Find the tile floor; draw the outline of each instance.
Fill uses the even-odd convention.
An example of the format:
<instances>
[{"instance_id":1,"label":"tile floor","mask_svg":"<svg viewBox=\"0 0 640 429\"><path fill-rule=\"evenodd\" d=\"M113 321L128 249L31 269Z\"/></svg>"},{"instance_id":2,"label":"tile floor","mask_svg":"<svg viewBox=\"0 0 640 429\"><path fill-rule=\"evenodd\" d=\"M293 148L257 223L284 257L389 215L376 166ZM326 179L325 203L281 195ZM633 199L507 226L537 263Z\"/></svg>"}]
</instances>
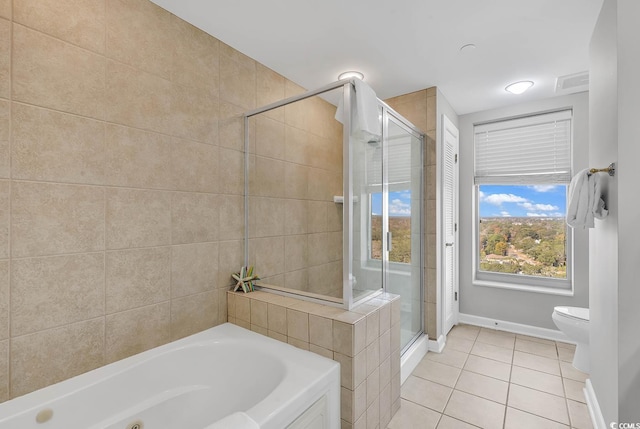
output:
<instances>
[{"instance_id":1,"label":"tile floor","mask_svg":"<svg viewBox=\"0 0 640 429\"><path fill-rule=\"evenodd\" d=\"M388 429L420 428L429 429L471 429L479 427L489 429L593 429L582 390L588 375L574 369L571 364L575 347L569 344L466 325L458 325L449 333L446 346L441 354L429 352L402 386L401 391L401 407L389 424Z\"/></svg>"}]
</instances>

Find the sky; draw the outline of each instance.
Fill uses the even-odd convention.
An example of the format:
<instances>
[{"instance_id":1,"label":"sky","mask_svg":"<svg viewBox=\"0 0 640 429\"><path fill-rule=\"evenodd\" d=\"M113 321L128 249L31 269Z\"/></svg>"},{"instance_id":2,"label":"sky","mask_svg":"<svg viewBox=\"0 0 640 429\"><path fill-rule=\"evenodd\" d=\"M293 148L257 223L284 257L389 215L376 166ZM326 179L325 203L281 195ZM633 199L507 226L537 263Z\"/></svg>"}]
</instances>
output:
<instances>
[{"instance_id":1,"label":"sky","mask_svg":"<svg viewBox=\"0 0 640 429\"><path fill-rule=\"evenodd\" d=\"M408 191L393 192L389 192L389 216L402 217L409 217L411 214L411 191L407 190ZM371 195L372 201L372 215L382 215L382 193L375 193Z\"/></svg>"},{"instance_id":2,"label":"sky","mask_svg":"<svg viewBox=\"0 0 640 429\"><path fill-rule=\"evenodd\" d=\"M480 212L480 217L566 217L566 185L481 185L479 190ZM389 192L389 216L406 217L411 216L411 191L401 191L399 192ZM372 215L382 215L382 193L373 193L372 198Z\"/></svg>"},{"instance_id":3,"label":"sky","mask_svg":"<svg viewBox=\"0 0 640 429\"><path fill-rule=\"evenodd\" d=\"M480 208L480 217L564 217L566 213L566 185L481 185L478 193Z\"/></svg>"}]
</instances>

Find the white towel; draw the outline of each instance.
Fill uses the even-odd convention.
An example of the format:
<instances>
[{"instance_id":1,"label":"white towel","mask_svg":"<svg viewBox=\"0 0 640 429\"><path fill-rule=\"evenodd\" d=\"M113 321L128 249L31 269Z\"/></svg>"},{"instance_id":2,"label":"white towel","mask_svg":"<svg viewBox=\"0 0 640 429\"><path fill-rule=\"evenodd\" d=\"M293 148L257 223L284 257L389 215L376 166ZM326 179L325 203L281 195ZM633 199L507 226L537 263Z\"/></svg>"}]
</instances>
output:
<instances>
[{"instance_id":1,"label":"white towel","mask_svg":"<svg viewBox=\"0 0 640 429\"><path fill-rule=\"evenodd\" d=\"M590 183L593 183L592 196L593 194L592 203L592 212L594 217L598 219L603 219L608 215L608 211L605 207L605 203L601 196L602 175L595 173L597 174L592 174L589 178Z\"/></svg>"},{"instance_id":2,"label":"white towel","mask_svg":"<svg viewBox=\"0 0 640 429\"><path fill-rule=\"evenodd\" d=\"M566 220L567 224L573 228L586 225L589 209L590 209L588 193L588 182L589 172L587 168L577 173L572 179L568 189L569 197L569 204L567 210L567 216Z\"/></svg>"},{"instance_id":3,"label":"white towel","mask_svg":"<svg viewBox=\"0 0 640 429\"><path fill-rule=\"evenodd\" d=\"M590 174L588 169L584 169L579 172L573 177L568 190L569 196L569 205L567 209L567 216L566 221L569 226L573 228L581 227L584 228L594 228L594 218L602 219L607 216L608 212L604 207L605 205L601 197L601 180L598 174Z\"/></svg>"},{"instance_id":4,"label":"white towel","mask_svg":"<svg viewBox=\"0 0 640 429\"><path fill-rule=\"evenodd\" d=\"M381 136L381 123L378 108L377 96L371 87L359 79L353 78L356 96L352 101L355 105L352 109L354 113L352 127L352 136L365 141L370 141L372 140L379 141ZM343 123L344 108L342 97L339 102L335 116L336 120Z\"/></svg>"}]
</instances>

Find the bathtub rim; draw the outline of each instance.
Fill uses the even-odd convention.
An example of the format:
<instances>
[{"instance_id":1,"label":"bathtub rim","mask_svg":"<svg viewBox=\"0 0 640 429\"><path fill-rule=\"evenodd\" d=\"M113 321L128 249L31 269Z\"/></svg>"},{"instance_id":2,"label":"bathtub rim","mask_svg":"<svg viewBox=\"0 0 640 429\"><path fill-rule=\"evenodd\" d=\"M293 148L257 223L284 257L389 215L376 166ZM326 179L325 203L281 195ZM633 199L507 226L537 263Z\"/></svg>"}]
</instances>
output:
<instances>
[{"instance_id":1,"label":"bathtub rim","mask_svg":"<svg viewBox=\"0 0 640 429\"><path fill-rule=\"evenodd\" d=\"M227 322L194 334L105 365L7 401L0 403L0 425L18 416L48 408L55 408L54 402L79 393L83 390L145 363L159 356L183 349L222 343L235 343L246 344L250 342L262 343L260 350L269 353L280 352L289 357L304 357L312 361L314 365L303 365L299 359L292 359L290 363L293 369L285 364L285 373L283 378L270 393L252 407L243 411L257 422L263 428L277 428L281 424L288 424L292 421L284 422L292 415L296 417L309 407L308 399L328 390L334 390L331 385L331 377L337 377L338 383L337 392L338 422L339 418L340 373L338 363L322 356L306 351ZM296 395L285 395L283 400L277 400L278 396L285 393L287 389L300 385L300 372L304 375L315 375L314 381L304 384L305 389Z\"/></svg>"}]
</instances>

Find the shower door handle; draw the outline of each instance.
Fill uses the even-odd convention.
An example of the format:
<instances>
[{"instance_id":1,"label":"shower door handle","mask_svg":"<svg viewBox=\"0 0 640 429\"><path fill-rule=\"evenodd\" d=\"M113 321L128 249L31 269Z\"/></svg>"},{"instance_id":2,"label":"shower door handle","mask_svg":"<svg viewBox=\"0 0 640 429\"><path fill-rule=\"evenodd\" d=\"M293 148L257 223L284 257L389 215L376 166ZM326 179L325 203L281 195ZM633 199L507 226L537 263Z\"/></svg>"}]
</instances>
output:
<instances>
[{"instance_id":1,"label":"shower door handle","mask_svg":"<svg viewBox=\"0 0 640 429\"><path fill-rule=\"evenodd\" d=\"M389 231L387 233L387 249L390 253L392 249L392 233L393 232Z\"/></svg>"}]
</instances>

